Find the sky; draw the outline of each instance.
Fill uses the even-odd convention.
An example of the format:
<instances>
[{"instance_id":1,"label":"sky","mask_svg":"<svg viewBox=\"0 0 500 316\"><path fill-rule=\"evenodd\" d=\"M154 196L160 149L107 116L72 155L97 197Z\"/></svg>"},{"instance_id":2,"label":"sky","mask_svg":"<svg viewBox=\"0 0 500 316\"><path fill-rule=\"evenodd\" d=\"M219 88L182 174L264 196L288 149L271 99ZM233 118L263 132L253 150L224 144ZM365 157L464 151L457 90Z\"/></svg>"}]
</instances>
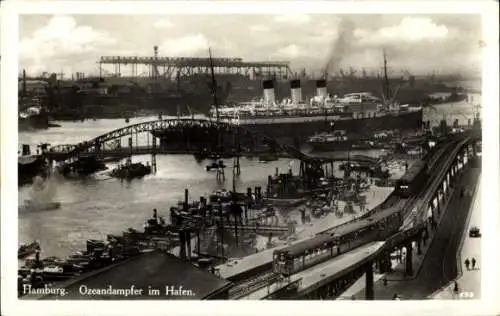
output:
<instances>
[{"instance_id":1,"label":"sky","mask_svg":"<svg viewBox=\"0 0 500 316\"><path fill-rule=\"evenodd\" d=\"M98 59L102 56L153 56L153 45L159 45L159 55L169 57L207 57L209 45L215 57L239 57L247 61L290 61L292 69L306 68L306 72L321 73L328 67L328 74L337 73L339 69L364 68L369 72L379 71L382 64L382 50L386 51L392 71L407 70L414 74L427 74L434 71L439 74L480 72L481 67L480 42L481 38L481 18L477 15L386 15L377 14L363 15L302 14L284 15L256 15L233 14L229 15L173 15L169 16L133 15L21 15L19 19L20 52L20 66L30 74L40 74L44 72L63 72L68 75L77 72L99 74ZM104 68L105 73L112 70L110 65ZM128 67L122 67L122 71L125 75Z\"/></svg>"}]
</instances>

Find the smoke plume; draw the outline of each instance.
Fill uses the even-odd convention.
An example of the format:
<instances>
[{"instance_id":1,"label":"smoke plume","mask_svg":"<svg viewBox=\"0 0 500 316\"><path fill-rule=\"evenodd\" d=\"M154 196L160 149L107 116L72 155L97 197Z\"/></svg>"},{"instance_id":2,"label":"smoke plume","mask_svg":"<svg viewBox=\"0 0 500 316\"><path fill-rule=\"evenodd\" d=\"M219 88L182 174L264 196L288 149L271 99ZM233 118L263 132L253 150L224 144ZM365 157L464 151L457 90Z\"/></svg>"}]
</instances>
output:
<instances>
[{"instance_id":1,"label":"smoke plume","mask_svg":"<svg viewBox=\"0 0 500 316\"><path fill-rule=\"evenodd\" d=\"M346 18L342 18L338 26L338 36L333 40L330 53L328 57L327 63L324 69L326 74L338 71L341 63L345 55L348 51L352 43L354 32L354 23Z\"/></svg>"}]
</instances>

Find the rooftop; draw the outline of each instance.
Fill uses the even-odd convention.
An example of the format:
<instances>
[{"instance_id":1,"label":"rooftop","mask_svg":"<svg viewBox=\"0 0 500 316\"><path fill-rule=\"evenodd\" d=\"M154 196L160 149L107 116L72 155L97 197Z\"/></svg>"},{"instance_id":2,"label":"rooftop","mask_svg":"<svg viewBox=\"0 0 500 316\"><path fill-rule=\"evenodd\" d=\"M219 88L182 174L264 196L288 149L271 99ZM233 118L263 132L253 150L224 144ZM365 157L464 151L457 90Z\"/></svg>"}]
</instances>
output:
<instances>
[{"instance_id":1,"label":"rooftop","mask_svg":"<svg viewBox=\"0 0 500 316\"><path fill-rule=\"evenodd\" d=\"M116 264L85 275L77 279L69 281L58 286L66 289L68 295L56 297L59 299L73 300L78 299L113 300L148 299L197 300L209 299L215 295L229 288L231 283L192 265L166 252L157 250L137 256ZM132 285L136 289L143 289L142 293L126 296L121 293L97 293L102 289L108 289L111 284L114 290L128 290ZM89 289L99 290L91 296L81 294L80 289L84 286ZM177 289L181 288L187 291L178 295L171 292L166 293L166 287ZM159 295L150 294L148 288L159 289ZM46 295L41 299L54 299L54 296Z\"/></svg>"}]
</instances>

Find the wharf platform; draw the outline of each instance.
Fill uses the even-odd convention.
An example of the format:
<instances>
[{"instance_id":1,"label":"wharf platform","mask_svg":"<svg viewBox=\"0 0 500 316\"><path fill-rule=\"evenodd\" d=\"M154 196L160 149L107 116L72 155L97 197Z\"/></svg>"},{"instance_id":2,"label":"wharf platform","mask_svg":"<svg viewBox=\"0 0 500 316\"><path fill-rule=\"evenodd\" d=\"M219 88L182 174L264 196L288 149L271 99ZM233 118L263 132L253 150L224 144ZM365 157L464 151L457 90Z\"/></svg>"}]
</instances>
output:
<instances>
[{"instance_id":1,"label":"wharf platform","mask_svg":"<svg viewBox=\"0 0 500 316\"><path fill-rule=\"evenodd\" d=\"M252 277L252 275L259 274L271 269L274 251L280 249L284 248L289 245L280 245L270 249L266 249L254 254L252 254L234 261L230 261L215 267L221 277L231 281L236 282ZM359 209L353 214L344 214L344 216L339 218L335 214L331 213L317 220L306 224L301 227L297 227L295 234L296 240L289 243L291 244L308 239L318 234L329 230L353 220L362 215ZM393 192L394 188L376 187L371 191L367 193L367 201L366 210L373 209L384 201Z\"/></svg>"}]
</instances>

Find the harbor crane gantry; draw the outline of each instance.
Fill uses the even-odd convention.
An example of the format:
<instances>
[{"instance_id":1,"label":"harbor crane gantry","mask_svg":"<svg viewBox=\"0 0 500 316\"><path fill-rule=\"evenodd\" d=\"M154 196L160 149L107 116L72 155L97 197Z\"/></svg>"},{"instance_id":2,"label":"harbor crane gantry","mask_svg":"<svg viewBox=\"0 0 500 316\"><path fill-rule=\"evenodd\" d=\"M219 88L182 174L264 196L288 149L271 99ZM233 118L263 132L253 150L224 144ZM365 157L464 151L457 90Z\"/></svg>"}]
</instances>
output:
<instances>
[{"instance_id":1,"label":"harbor crane gantry","mask_svg":"<svg viewBox=\"0 0 500 316\"><path fill-rule=\"evenodd\" d=\"M138 77L140 73L139 68L148 67L148 76L152 79L174 79L178 76L189 76L197 74L201 74L210 75L210 59L206 57L165 57L159 56L158 46L154 46L154 56L101 56L98 62L101 78L104 70L103 65L112 65L114 69L111 76L120 77L122 66L130 67L132 77ZM289 61L257 61L247 62L240 58L213 58L212 60L215 74L241 74L252 78L261 77L265 77L271 74L276 74L277 78L282 79L286 79L292 75Z\"/></svg>"}]
</instances>

